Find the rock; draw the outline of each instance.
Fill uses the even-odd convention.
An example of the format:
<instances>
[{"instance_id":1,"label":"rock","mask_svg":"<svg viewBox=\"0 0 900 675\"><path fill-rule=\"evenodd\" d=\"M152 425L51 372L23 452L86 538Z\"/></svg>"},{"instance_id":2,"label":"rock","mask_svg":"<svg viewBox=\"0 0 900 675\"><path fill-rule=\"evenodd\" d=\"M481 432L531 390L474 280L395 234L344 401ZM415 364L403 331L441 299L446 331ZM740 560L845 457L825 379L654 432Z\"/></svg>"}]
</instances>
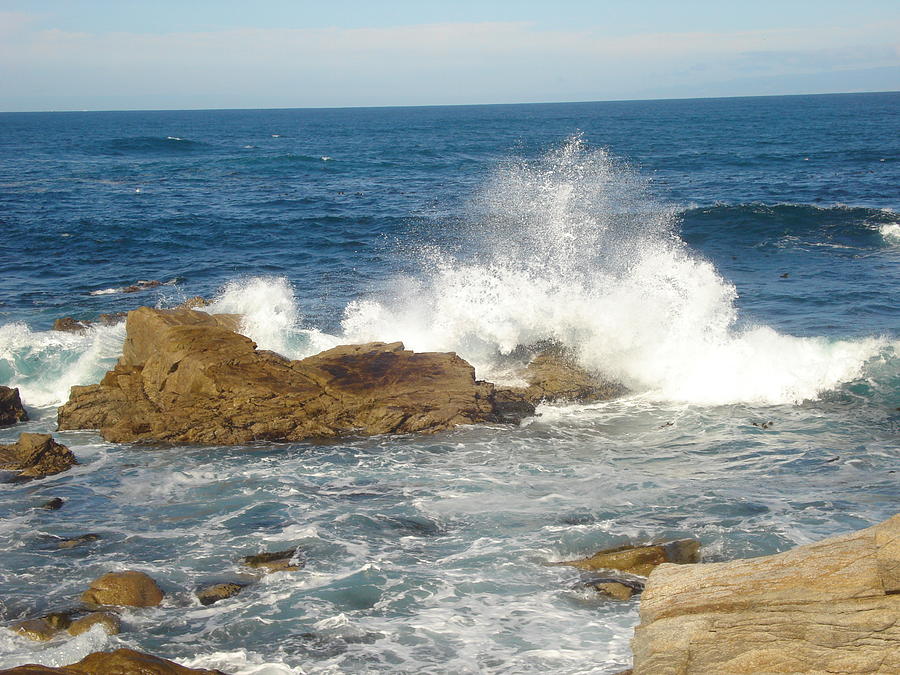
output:
<instances>
[{"instance_id":1,"label":"rock","mask_svg":"<svg viewBox=\"0 0 900 675\"><path fill-rule=\"evenodd\" d=\"M204 298L200 296L195 296L186 300L175 308L178 309L195 309L200 307L204 307L209 306L210 302Z\"/></svg>"},{"instance_id":2,"label":"rock","mask_svg":"<svg viewBox=\"0 0 900 675\"><path fill-rule=\"evenodd\" d=\"M97 534L90 533L69 539L65 539L57 543L57 548L62 549L71 549L84 544L91 543L100 539L101 537Z\"/></svg>"},{"instance_id":3,"label":"rock","mask_svg":"<svg viewBox=\"0 0 900 675\"><path fill-rule=\"evenodd\" d=\"M39 508L47 510L57 510L61 508L64 504L64 500L58 497L54 497L40 505Z\"/></svg>"},{"instance_id":4,"label":"rock","mask_svg":"<svg viewBox=\"0 0 900 675\"><path fill-rule=\"evenodd\" d=\"M75 664L57 668L31 664L0 671L0 675L226 675L219 670L192 669L162 658L123 648L110 652L94 652Z\"/></svg>"},{"instance_id":5,"label":"rock","mask_svg":"<svg viewBox=\"0 0 900 675\"><path fill-rule=\"evenodd\" d=\"M554 565L566 565L585 570L615 569L646 577L654 568L663 563L689 564L699 562L700 541L692 539L684 539L665 543L642 546L626 545L601 551L587 558L578 560L550 563Z\"/></svg>"},{"instance_id":6,"label":"rock","mask_svg":"<svg viewBox=\"0 0 900 675\"><path fill-rule=\"evenodd\" d=\"M58 443L48 434L21 433L16 443L8 445L0 445L0 469L7 470L19 471L19 478L37 478L64 472L78 463L75 457L67 447Z\"/></svg>"},{"instance_id":7,"label":"rock","mask_svg":"<svg viewBox=\"0 0 900 675\"><path fill-rule=\"evenodd\" d=\"M546 341L529 348L524 347L518 351L526 354L533 353L527 365L517 371L516 376L528 383L523 387L504 387L500 390L506 396L517 394L522 396L524 400L533 405L546 402L568 401L582 403L613 399L622 395L628 391L619 384L610 381L597 372L590 372L578 365L572 352L560 344Z\"/></svg>"},{"instance_id":8,"label":"rock","mask_svg":"<svg viewBox=\"0 0 900 675\"><path fill-rule=\"evenodd\" d=\"M244 557L241 562L247 566L254 568L259 568L263 569L268 573L283 571L295 571L303 569L305 565L301 560L298 564L292 564L291 561L296 554L297 548L282 551L263 553Z\"/></svg>"},{"instance_id":9,"label":"rock","mask_svg":"<svg viewBox=\"0 0 900 675\"><path fill-rule=\"evenodd\" d=\"M87 329L91 324L91 322L85 321L79 321L71 317L63 317L55 320L51 330L65 332L81 332Z\"/></svg>"},{"instance_id":10,"label":"rock","mask_svg":"<svg viewBox=\"0 0 900 675\"><path fill-rule=\"evenodd\" d=\"M240 319L233 315L211 315L192 310L158 310L144 307L129 313L123 355L115 369L107 373L100 384L73 388L68 403L59 409L59 429L98 429L106 440L116 442L242 444L258 440L291 441L351 434L378 434L440 431L455 426L503 419L495 406L493 384L475 381L473 368L453 353L415 353L405 350L402 343L341 346L299 361L290 361L271 352L258 350L251 340L235 332Z\"/></svg>"},{"instance_id":11,"label":"rock","mask_svg":"<svg viewBox=\"0 0 900 675\"><path fill-rule=\"evenodd\" d=\"M28 420L28 415L22 405L18 389L5 386L0 386L0 426L8 426Z\"/></svg>"},{"instance_id":12,"label":"rock","mask_svg":"<svg viewBox=\"0 0 900 675\"><path fill-rule=\"evenodd\" d=\"M119 617L109 612L93 612L72 622L68 629L69 634L76 636L88 631L95 625L101 625L108 635L116 635L120 633L121 629L121 623Z\"/></svg>"},{"instance_id":13,"label":"rock","mask_svg":"<svg viewBox=\"0 0 900 675\"><path fill-rule=\"evenodd\" d=\"M91 606L123 606L146 607L158 606L164 597L164 593L150 576L138 571L126 571L115 573L109 573L100 577L93 582L88 590L82 594L81 601Z\"/></svg>"},{"instance_id":14,"label":"rock","mask_svg":"<svg viewBox=\"0 0 900 675\"><path fill-rule=\"evenodd\" d=\"M640 623L633 642L635 675L698 675L708 673L871 673L900 673L900 514L882 524L770 556L730 562L687 566L663 565L650 574L640 607Z\"/></svg>"},{"instance_id":15,"label":"rock","mask_svg":"<svg viewBox=\"0 0 900 675\"><path fill-rule=\"evenodd\" d=\"M226 599L239 593L247 584L230 583L220 583L202 588L196 591L196 595L202 605L206 606L214 603L220 600Z\"/></svg>"},{"instance_id":16,"label":"rock","mask_svg":"<svg viewBox=\"0 0 900 675\"><path fill-rule=\"evenodd\" d=\"M51 625L46 619L36 619L21 621L10 626L10 629L19 634L35 641L46 641L52 639L59 631L59 629Z\"/></svg>"},{"instance_id":17,"label":"rock","mask_svg":"<svg viewBox=\"0 0 900 675\"><path fill-rule=\"evenodd\" d=\"M127 316L127 312L115 312L111 313L101 313L98 318L100 324L106 326L111 326L116 325L125 321Z\"/></svg>"},{"instance_id":18,"label":"rock","mask_svg":"<svg viewBox=\"0 0 900 675\"><path fill-rule=\"evenodd\" d=\"M612 597L619 600L627 600L636 594L640 594L643 590L644 584L637 580L622 578L597 578L588 582L588 585L601 593Z\"/></svg>"},{"instance_id":19,"label":"rock","mask_svg":"<svg viewBox=\"0 0 900 675\"><path fill-rule=\"evenodd\" d=\"M140 280L133 284L120 289L122 293L131 293L156 287L161 286L162 282L155 280Z\"/></svg>"}]
</instances>

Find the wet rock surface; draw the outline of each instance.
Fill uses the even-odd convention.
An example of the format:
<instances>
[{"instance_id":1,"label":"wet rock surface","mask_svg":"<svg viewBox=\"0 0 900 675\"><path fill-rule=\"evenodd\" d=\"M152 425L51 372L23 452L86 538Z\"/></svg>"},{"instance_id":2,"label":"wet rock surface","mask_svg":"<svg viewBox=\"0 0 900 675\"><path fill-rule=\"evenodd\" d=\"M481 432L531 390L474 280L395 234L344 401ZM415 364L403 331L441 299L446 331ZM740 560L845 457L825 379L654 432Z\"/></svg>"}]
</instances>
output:
<instances>
[{"instance_id":1,"label":"wet rock surface","mask_svg":"<svg viewBox=\"0 0 900 675\"><path fill-rule=\"evenodd\" d=\"M900 672L900 514L877 526L803 546L779 554L752 559L686 566L663 565L650 574L640 607L641 625L636 629L633 643L635 675L699 675L709 673L829 673L884 674Z\"/></svg>"},{"instance_id":2,"label":"wet rock surface","mask_svg":"<svg viewBox=\"0 0 900 675\"><path fill-rule=\"evenodd\" d=\"M7 445L0 445L0 469L19 472L17 479L25 479L38 478L63 472L67 470L78 463L73 453L65 446L56 442L49 434L22 433L16 443Z\"/></svg>"},{"instance_id":3,"label":"wet rock surface","mask_svg":"<svg viewBox=\"0 0 900 675\"><path fill-rule=\"evenodd\" d=\"M293 562L297 553L297 548L274 552L268 552L247 556L242 559L242 564L252 568L260 569L267 573L283 571L297 571L303 569L305 563L301 560L297 562Z\"/></svg>"},{"instance_id":4,"label":"wet rock surface","mask_svg":"<svg viewBox=\"0 0 900 675\"><path fill-rule=\"evenodd\" d=\"M129 649L119 649L112 652L96 652L71 665L57 668L31 664L4 670L0 670L0 674L21 675L226 675L219 670L196 669L188 668L166 659Z\"/></svg>"},{"instance_id":5,"label":"wet rock surface","mask_svg":"<svg viewBox=\"0 0 900 675\"><path fill-rule=\"evenodd\" d=\"M152 578L144 573L136 571L126 571L106 574L96 579L82 595L80 600L89 606L121 606L148 607L159 606L164 596L163 592Z\"/></svg>"},{"instance_id":6,"label":"wet rock surface","mask_svg":"<svg viewBox=\"0 0 900 675\"><path fill-rule=\"evenodd\" d=\"M242 591L248 585L243 583L226 582L207 586L197 590L195 594L202 605L207 606L215 603L221 600L232 597Z\"/></svg>"},{"instance_id":7,"label":"wet rock surface","mask_svg":"<svg viewBox=\"0 0 900 675\"><path fill-rule=\"evenodd\" d=\"M664 563L687 564L697 563L700 559L700 541L692 539L683 539L670 542L642 546L626 545L600 551L589 557L577 560L559 562L550 564L571 566L584 570L591 571L607 569L618 570L641 576L647 576L658 566Z\"/></svg>"},{"instance_id":8,"label":"wet rock surface","mask_svg":"<svg viewBox=\"0 0 900 675\"><path fill-rule=\"evenodd\" d=\"M123 356L113 371L108 372L100 384L73 388L68 403L59 409L59 429L98 429L105 439L114 442L241 444L259 440L292 441L321 437L440 431L457 425L502 420L493 384L475 381L474 368L453 353L415 353L404 349L403 343L374 343L338 347L296 362L257 348L251 340L235 332L239 318L232 315L211 315L192 310L157 310L144 307L129 313Z\"/></svg>"},{"instance_id":9,"label":"wet rock surface","mask_svg":"<svg viewBox=\"0 0 900 675\"><path fill-rule=\"evenodd\" d=\"M5 426L10 426L19 422L28 421L28 416L21 402L19 391L17 388L11 388L7 386L0 386L0 427Z\"/></svg>"}]
</instances>

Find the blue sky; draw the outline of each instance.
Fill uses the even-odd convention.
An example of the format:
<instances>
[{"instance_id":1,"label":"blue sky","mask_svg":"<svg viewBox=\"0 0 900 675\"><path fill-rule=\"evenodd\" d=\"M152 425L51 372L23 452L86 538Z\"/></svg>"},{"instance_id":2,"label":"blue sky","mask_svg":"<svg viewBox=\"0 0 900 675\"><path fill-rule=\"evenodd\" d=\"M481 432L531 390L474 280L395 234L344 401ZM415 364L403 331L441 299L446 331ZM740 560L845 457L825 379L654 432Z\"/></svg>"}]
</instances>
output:
<instances>
[{"instance_id":1,"label":"blue sky","mask_svg":"<svg viewBox=\"0 0 900 675\"><path fill-rule=\"evenodd\" d=\"M531 102L900 90L900 0L785 0L775 1L639 0L475 1L337 0L310 2L303 0L180 0L0 0L0 110L247 108Z\"/></svg>"}]
</instances>

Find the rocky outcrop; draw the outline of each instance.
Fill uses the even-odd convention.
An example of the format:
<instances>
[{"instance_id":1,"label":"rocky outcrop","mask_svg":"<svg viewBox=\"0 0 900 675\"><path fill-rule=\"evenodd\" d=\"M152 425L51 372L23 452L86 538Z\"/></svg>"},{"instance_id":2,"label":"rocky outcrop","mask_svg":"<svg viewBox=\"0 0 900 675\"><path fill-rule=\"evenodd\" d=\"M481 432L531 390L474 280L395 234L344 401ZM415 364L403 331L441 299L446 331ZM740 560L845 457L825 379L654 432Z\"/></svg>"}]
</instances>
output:
<instances>
[{"instance_id":1,"label":"rocky outcrop","mask_svg":"<svg viewBox=\"0 0 900 675\"><path fill-rule=\"evenodd\" d=\"M215 603L221 600L232 597L240 592L248 584L242 584L231 582L226 582L205 587L197 590L195 594L201 604L207 606Z\"/></svg>"},{"instance_id":2,"label":"rocky outcrop","mask_svg":"<svg viewBox=\"0 0 900 675\"><path fill-rule=\"evenodd\" d=\"M527 402L536 405L542 402L551 403L561 401L584 403L612 399L627 393L624 387L605 378L599 373L589 371L579 366L573 354L561 345L554 343L543 343L533 348L538 350L531 358L525 367L517 371L517 376L527 384L523 387L504 387L502 391L521 395Z\"/></svg>"},{"instance_id":3,"label":"rocky outcrop","mask_svg":"<svg viewBox=\"0 0 900 675\"><path fill-rule=\"evenodd\" d=\"M453 353L415 353L405 350L402 343L341 346L297 362L260 349L249 339L235 332L239 318L232 315L211 315L192 310L158 310L144 307L129 313L122 359L97 385L73 387L69 402L59 410L59 429L99 429L105 439L115 442L241 444L259 440L293 441L350 434L377 434L439 431L461 424L504 420L503 406L496 401L493 384L475 381L474 368Z\"/></svg>"},{"instance_id":4,"label":"rocky outcrop","mask_svg":"<svg viewBox=\"0 0 900 675\"><path fill-rule=\"evenodd\" d=\"M72 452L65 446L54 441L49 434L22 433L16 443L8 445L0 445L0 469L19 472L19 479L37 478L60 473L67 470L78 463Z\"/></svg>"},{"instance_id":5,"label":"rocky outcrop","mask_svg":"<svg viewBox=\"0 0 900 675\"><path fill-rule=\"evenodd\" d=\"M220 671L189 668L168 660L133 650L124 648L111 652L94 652L75 664L59 668L30 664L0 671L0 675L205 675L226 675Z\"/></svg>"},{"instance_id":6,"label":"rocky outcrop","mask_svg":"<svg viewBox=\"0 0 900 675\"><path fill-rule=\"evenodd\" d=\"M641 576L648 576L654 568L664 563L689 564L700 562L700 541L692 539L683 539L664 543L642 546L626 545L600 551L589 557L577 560L559 562L550 564L572 566L586 571L609 570L617 570Z\"/></svg>"},{"instance_id":7,"label":"rocky outcrop","mask_svg":"<svg viewBox=\"0 0 900 675\"><path fill-rule=\"evenodd\" d=\"M100 625L107 634L112 635L120 634L121 628L121 622L118 616L110 612L92 612L74 621L68 626L67 630L70 635L76 636L88 631L96 625Z\"/></svg>"},{"instance_id":8,"label":"rocky outcrop","mask_svg":"<svg viewBox=\"0 0 900 675\"><path fill-rule=\"evenodd\" d=\"M900 514L880 525L771 556L728 562L688 566L662 565L650 575L640 606L641 623L633 641L635 675L673 675L785 673L818 673L891 674L900 672Z\"/></svg>"},{"instance_id":9,"label":"rocky outcrop","mask_svg":"<svg viewBox=\"0 0 900 675\"><path fill-rule=\"evenodd\" d=\"M0 386L0 427L4 426L8 426L28 420L28 416L21 402L19 391L17 388L12 388L5 386Z\"/></svg>"},{"instance_id":10,"label":"rocky outcrop","mask_svg":"<svg viewBox=\"0 0 900 675\"><path fill-rule=\"evenodd\" d=\"M292 562L297 554L297 548L274 552L269 552L247 556L242 559L243 564L250 567L260 569L267 573L283 571L297 571L303 569L305 563L301 560L296 563Z\"/></svg>"},{"instance_id":11,"label":"rocky outcrop","mask_svg":"<svg viewBox=\"0 0 900 675\"><path fill-rule=\"evenodd\" d=\"M100 577L93 582L87 591L82 594L81 601L90 606L118 606L151 607L158 606L164 597L164 593L150 576L144 573L136 571L124 571L126 572L109 573Z\"/></svg>"}]
</instances>

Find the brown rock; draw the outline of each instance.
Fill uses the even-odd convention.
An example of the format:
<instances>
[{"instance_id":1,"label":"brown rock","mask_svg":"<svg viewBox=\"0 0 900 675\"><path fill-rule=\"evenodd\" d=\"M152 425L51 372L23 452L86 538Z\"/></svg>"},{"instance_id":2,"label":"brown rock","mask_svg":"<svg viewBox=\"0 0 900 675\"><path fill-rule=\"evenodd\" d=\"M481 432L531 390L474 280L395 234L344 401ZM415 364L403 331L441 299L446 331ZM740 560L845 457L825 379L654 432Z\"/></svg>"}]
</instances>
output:
<instances>
[{"instance_id":1,"label":"brown rock","mask_svg":"<svg viewBox=\"0 0 900 675\"><path fill-rule=\"evenodd\" d=\"M585 570L615 569L646 577L654 568L663 563L687 564L700 562L700 542L693 539L684 539L665 543L642 546L626 545L601 551L587 558L577 560L553 563L553 565L566 565Z\"/></svg>"},{"instance_id":2,"label":"brown rock","mask_svg":"<svg viewBox=\"0 0 900 675\"><path fill-rule=\"evenodd\" d=\"M627 600L631 598L635 592L633 588L623 583L610 581L611 582L603 582L592 584L592 587L602 594L608 595L618 600Z\"/></svg>"},{"instance_id":3,"label":"brown rock","mask_svg":"<svg viewBox=\"0 0 900 675\"><path fill-rule=\"evenodd\" d=\"M196 591L196 595L202 605L210 605L220 600L229 598L239 593L247 584L230 583L222 583L209 586L200 589Z\"/></svg>"},{"instance_id":4,"label":"brown rock","mask_svg":"<svg viewBox=\"0 0 900 675\"><path fill-rule=\"evenodd\" d=\"M37 478L55 474L65 471L78 463L75 457L67 447L54 441L49 434L22 433L16 443L8 445L0 445L0 469L19 471L19 478Z\"/></svg>"},{"instance_id":5,"label":"brown rock","mask_svg":"<svg viewBox=\"0 0 900 675\"><path fill-rule=\"evenodd\" d=\"M708 673L873 673L900 673L900 599L896 575L900 565L900 514L879 525L768 557L683 567L666 565L655 570L649 578L640 608L641 623L634 638L634 675L698 675Z\"/></svg>"},{"instance_id":6,"label":"brown rock","mask_svg":"<svg viewBox=\"0 0 900 675\"><path fill-rule=\"evenodd\" d=\"M277 552L268 552L244 557L242 561L244 565L254 568L259 568L263 569L268 573L283 571L295 571L303 569L305 565L301 560L299 564L292 564L291 561L295 554L297 549L296 548Z\"/></svg>"},{"instance_id":7,"label":"brown rock","mask_svg":"<svg viewBox=\"0 0 900 675\"><path fill-rule=\"evenodd\" d=\"M116 325L125 321L127 316L127 312L114 312L112 313L104 313L99 315L98 319L100 324L106 326L111 326Z\"/></svg>"},{"instance_id":8,"label":"brown rock","mask_svg":"<svg viewBox=\"0 0 900 675\"><path fill-rule=\"evenodd\" d=\"M88 631L95 625L101 625L106 632L111 635L119 634L121 630L121 624L120 619L116 615L109 612L94 612L72 622L68 627L68 631L71 635L76 636Z\"/></svg>"},{"instance_id":9,"label":"brown rock","mask_svg":"<svg viewBox=\"0 0 900 675\"><path fill-rule=\"evenodd\" d=\"M64 500L58 497L54 497L40 505L40 508L47 510L57 510L61 508L64 504Z\"/></svg>"},{"instance_id":10,"label":"brown rock","mask_svg":"<svg viewBox=\"0 0 900 675\"><path fill-rule=\"evenodd\" d=\"M158 606L164 597L164 593L152 578L142 572L134 571L126 571L115 573L108 573L95 580L87 591L82 594L81 600L91 606L124 606L147 607Z\"/></svg>"},{"instance_id":11,"label":"brown rock","mask_svg":"<svg viewBox=\"0 0 900 675\"><path fill-rule=\"evenodd\" d=\"M188 668L171 661L125 648L110 652L94 652L77 663L64 667L56 668L32 664L4 670L0 670L0 675L204 675L226 675L219 670L196 669Z\"/></svg>"},{"instance_id":12,"label":"brown rock","mask_svg":"<svg viewBox=\"0 0 900 675\"><path fill-rule=\"evenodd\" d=\"M0 386L0 426L8 426L28 420L28 415L22 405L18 389L5 386Z\"/></svg>"},{"instance_id":13,"label":"brown rock","mask_svg":"<svg viewBox=\"0 0 900 675\"><path fill-rule=\"evenodd\" d=\"M87 329L92 323L88 321L80 321L70 317L63 317L55 320L51 330L65 332L81 332Z\"/></svg>"},{"instance_id":14,"label":"brown rock","mask_svg":"<svg viewBox=\"0 0 900 675\"><path fill-rule=\"evenodd\" d=\"M439 431L454 426L502 419L495 405L493 384L475 381L474 368L454 354L409 352L400 343L341 346L299 361L290 361L271 352L257 350L253 341L234 332L239 318L232 315L211 315L192 310L157 310L144 307L129 313L122 359L96 386L73 387L69 402L59 409L59 429L99 429L105 439L115 442L241 444L257 440L291 441L348 434L377 434Z\"/></svg>"},{"instance_id":15,"label":"brown rock","mask_svg":"<svg viewBox=\"0 0 900 675\"><path fill-rule=\"evenodd\" d=\"M600 373L588 371L578 365L574 355L561 344L544 342L532 348L522 348L523 352L536 351L526 366L517 372L517 376L528 384L523 387L505 387L501 389L505 396L517 394L533 405L543 402L569 401L582 403L606 400L618 397L626 393L626 389L619 384L610 381Z\"/></svg>"},{"instance_id":16,"label":"brown rock","mask_svg":"<svg viewBox=\"0 0 900 675\"><path fill-rule=\"evenodd\" d=\"M195 296L185 300L182 304L178 305L176 309L195 309L200 307L204 307L209 306L210 302L204 298L200 296Z\"/></svg>"},{"instance_id":17,"label":"brown rock","mask_svg":"<svg viewBox=\"0 0 900 675\"><path fill-rule=\"evenodd\" d=\"M10 626L10 629L23 636L36 641L45 641L49 640L59 632L58 628L52 626L50 622L43 618L21 621Z\"/></svg>"}]
</instances>

